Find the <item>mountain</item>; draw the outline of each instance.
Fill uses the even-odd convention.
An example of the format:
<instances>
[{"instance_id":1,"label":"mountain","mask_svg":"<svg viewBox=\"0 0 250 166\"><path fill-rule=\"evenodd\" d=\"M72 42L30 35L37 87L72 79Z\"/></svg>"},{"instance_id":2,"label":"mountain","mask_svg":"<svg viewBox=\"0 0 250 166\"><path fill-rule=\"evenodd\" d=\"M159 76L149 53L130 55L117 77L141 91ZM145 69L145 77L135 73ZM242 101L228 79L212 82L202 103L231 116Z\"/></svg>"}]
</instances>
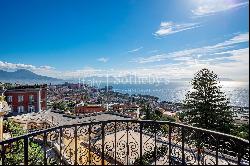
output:
<instances>
[{"instance_id":1,"label":"mountain","mask_svg":"<svg viewBox=\"0 0 250 166\"><path fill-rule=\"evenodd\" d=\"M44 76L42 76L34 73L28 70L23 69L19 69L19 70L13 72L9 72L2 70L0 70L0 82L18 83L29 84L33 84L37 83L40 84L44 83L48 84L52 83L51 84L63 83L65 81L60 79Z\"/></svg>"}]
</instances>

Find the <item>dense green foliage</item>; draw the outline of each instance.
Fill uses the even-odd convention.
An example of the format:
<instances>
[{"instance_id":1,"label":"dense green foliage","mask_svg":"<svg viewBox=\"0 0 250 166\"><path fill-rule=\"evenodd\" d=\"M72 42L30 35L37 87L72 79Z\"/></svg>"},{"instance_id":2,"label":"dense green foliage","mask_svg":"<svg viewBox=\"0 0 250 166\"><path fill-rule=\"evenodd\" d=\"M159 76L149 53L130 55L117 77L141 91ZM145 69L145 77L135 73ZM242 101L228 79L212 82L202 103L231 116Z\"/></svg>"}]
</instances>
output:
<instances>
[{"instance_id":1,"label":"dense green foliage","mask_svg":"<svg viewBox=\"0 0 250 166\"><path fill-rule=\"evenodd\" d=\"M8 133L12 136L10 137L16 137L21 135L26 134L26 131L22 129L20 125L16 123L12 122L14 121L9 120L5 120L3 125L4 129L4 132Z\"/></svg>"},{"instance_id":2,"label":"dense green foliage","mask_svg":"<svg viewBox=\"0 0 250 166\"><path fill-rule=\"evenodd\" d=\"M58 110L56 109L62 110L66 110L67 106L66 102L62 102L64 101L60 102L56 102L52 104L54 105L52 105L54 110Z\"/></svg>"},{"instance_id":3,"label":"dense green foliage","mask_svg":"<svg viewBox=\"0 0 250 166\"><path fill-rule=\"evenodd\" d=\"M5 150L6 154L5 159L5 164L8 165L19 165L23 163L24 161L24 147L23 149L24 140L22 139L6 146ZM29 165L38 165L42 164L43 156L43 151L40 145L30 140L29 143L28 155L29 157ZM26 131L22 129L19 125L9 120L5 121L4 122L4 128L5 132L7 132L11 134L11 137L16 137L22 135L26 133Z\"/></svg>"},{"instance_id":4,"label":"dense green foliage","mask_svg":"<svg viewBox=\"0 0 250 166\"><path fill-rule=\"evenodd\" d=\"M193 91L188 92L186 96L186 100L184 102L184 107L187 111L178 114L180 121L189 123L190 124L199 127L212 130L234 135L245 139L249 140L249 125L244 124L240 125L234 124L234 121L232 117L232 113L229 106L228 107L229 101L221 90L221 88L218 84L218 80L217 75L207 69L202 69L197 73L192 81Z\"/></svg>"},{"instance_id":5,"label":"dense green foliage","mask_svg":"<svg viewBox=\"0 0 250 166\"><path fill-rule=\"evenodd\" d=\"M52 108L53 106L53 110L58 110L56 109L63 111L67 111L72 110L70 111L74 110L76 103L75 103L71 101L66 102L64 101L60 101L62 102L57 102L53 103Z\"/></svg>"},{"instance_id":6,"label":"dense green foliage","mask_svg":"<svg viewBox=\"0 0 250 166\"><path fill-rule=\"evenodd\" d=\"M249 140L249 125L245 124L241 124L243 125L236 125L234 126L232 131L231 134L236 136L239 137L243 138L247 140Z\"/></svg>"},{"instance_id":7,"label":"dense green foliage","mask_svg":"<svg viewBox=\"0 0 250 166\"><path fill-rule=\"evenodd\" d=\"M221 90L221 88L218 84L218 79L216 74L211 71L207 69L202 69L197 73L191 83L193 87L193 90L188 92L185 100L184 105L187 110L186 115L183 120L194 126L203 128L217 131L226 133L230 133L233 126L232 121L233 123L232 113L229 106L228 107L229 101Z\"/></svg>"},{"instance_id":8,"label":"dense green foliage","mask_svg":"<svg viewBox=\"0 0 250 166\"><path fill-rule=\"evenodd\" d=\"M76 105L77 104L71 101L70 100L67 104L68 109L70 110L74 110L74 109Z\"/></svg>"},{"instance_id":9,"label":"dense green foliage","mask_svg":"<svg viewBox=\"0 0 250 166\"><path fill-rule=\"evenodd\" d=\"M187 115L188 114L184 111L182 112L178 112L177 115L180 121L183 122L184 122L184 120Z\"/></svg>"},{"instance_id":10,"label":"dense green foliage","mask_svg":"<svg viewBox=\"0 0 250 166\"><path fill-rule=\"evenodd\" d=\"M147 105L143 107L142 112L144 112L145 116L144 115L143 120L147 120L162 121L168 121L173 122L177 121L172 117L168 116L163 116L163 113L158 110L156 110L152 111L152 108L149 107L149 105ZM168 125L161 125L156 123L152 124L148 123L149 124L144 124L144 128L150 132L154 133L159 131L163 134L167 134L168 132Z\"/></svg>"},{"instance_id":11,"label":"dense green foliage","mask_svg":"<svg viewBox=\"0 0 250 166\"><path fill-rule=\"evenodd\" d=\"M163 146L159 147L154 149L156 150L145 152L142 157L136 159L134 163L134 165L151 165L153 162L161 157L166 156L166 155L168 151L167 149L169 149L165 146Z\"/></svg>"},{"instance_id":12,"label":"dense green foliage","mask_svg":"<svg viewBox=\"0 0 250 166\"><path fill-rule=\"evenodd\" d=\"M172 122L177 121L175 119L169 116L163 116L163 113L158 110L153 111L152 108L149 107L149 105L146 105L146 107L145 105L141 111L142 112L144 112L145 116L142 118L145 120L163 121L170 121Z\"/></svg>"},{"instance_id":13,"label":"dense green foliage","mask_svg":"<svg viewBox=\"0 0 250 166\"><path fill-rule=\"evenodd\" d=\"M4 87L5 89L9 89L15 87L17 85L10 83L1 83L0 81L0 87Z\"/></svg>"}]
</instances>

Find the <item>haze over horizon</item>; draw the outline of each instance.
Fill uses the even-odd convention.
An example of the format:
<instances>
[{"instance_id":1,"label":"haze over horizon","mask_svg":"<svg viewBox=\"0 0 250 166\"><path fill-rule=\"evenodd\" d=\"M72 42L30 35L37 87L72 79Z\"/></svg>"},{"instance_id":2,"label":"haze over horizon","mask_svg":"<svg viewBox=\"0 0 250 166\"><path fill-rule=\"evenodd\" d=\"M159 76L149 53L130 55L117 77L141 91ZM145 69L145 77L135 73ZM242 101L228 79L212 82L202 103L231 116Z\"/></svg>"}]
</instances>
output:
<instances>
[{"instance_id":1,"label":"haze over horizon","mask_svg":"<svg viewBox=\"0 0 250 166\"><path fill-rule=\"evenodd\" d=\"M155 1L149 0L142 1L138 0L118 1L113 0L103 1L92 0L80 1L51 1L47 0L41 1L27 1L0 1L0 70L13 71L20 69L26 69L40 75L66 79L74 79L89 76L124 76L128 75L145 76L149 75L164 78L174 79L191 78L200 69L205 67L211 69L221 78L226 78L238 81L249 81L249 0L189 0L185 1L179 0L168 1L162 0Z\"/></svg>"}]
</instances>

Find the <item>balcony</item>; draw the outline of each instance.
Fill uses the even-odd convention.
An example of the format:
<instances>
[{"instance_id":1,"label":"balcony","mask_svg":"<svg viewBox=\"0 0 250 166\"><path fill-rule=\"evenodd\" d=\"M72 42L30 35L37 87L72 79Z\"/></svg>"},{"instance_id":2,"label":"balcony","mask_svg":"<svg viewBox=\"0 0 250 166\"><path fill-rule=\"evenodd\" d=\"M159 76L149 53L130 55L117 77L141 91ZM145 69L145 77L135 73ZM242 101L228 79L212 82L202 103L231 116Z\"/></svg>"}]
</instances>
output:
<instances>
[{"instance_id":1,"label":"balcony","mask_svg":"<svg viewBox=\"0 0 250 166\"><path fill-rule=\"evenodd\" d=\"M94 122L60 126L32 132L25 135L0 142L1 154L1 161L4 166L12 163L12 155L19 154L18 163L27 165L36 164L49 164L90 165L134 165L138 164L161 165L249 165L249 142L233 136L180 124L171 122L153 121L125 120L114 120L110 121ZM32 158L32 155L29 151L32 146L39 146L41 157Z\"/></svg>"}]
</instances>

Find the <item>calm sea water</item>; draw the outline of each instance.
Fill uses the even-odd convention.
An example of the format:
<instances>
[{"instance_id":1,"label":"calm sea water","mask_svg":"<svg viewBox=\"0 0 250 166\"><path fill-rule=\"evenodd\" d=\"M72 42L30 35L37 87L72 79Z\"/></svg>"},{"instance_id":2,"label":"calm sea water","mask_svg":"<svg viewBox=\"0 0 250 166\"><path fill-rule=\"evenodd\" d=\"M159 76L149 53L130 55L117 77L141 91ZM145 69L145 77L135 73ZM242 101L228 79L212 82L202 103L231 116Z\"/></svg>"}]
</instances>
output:
<instances>
[{"instance_id":1,"label":"calm sea water","mask_svg":"<svg viewBox=\"0 0 250 166\"><path fill-rule=\"evenodd\" d=\"M191 86L189 82L168 82L170 83L152 84L108 84L112 86L113 86L114 91L131 94L146 94L156 96L162 101L180 102L184 100L185 99L185 95L187 91L191 89ZM225 81L222 81L220 84L222 85L222 89L230 100L230 105L236 106L249 107L249 83L247 82Z\"/></svg>"}]
</instances>

